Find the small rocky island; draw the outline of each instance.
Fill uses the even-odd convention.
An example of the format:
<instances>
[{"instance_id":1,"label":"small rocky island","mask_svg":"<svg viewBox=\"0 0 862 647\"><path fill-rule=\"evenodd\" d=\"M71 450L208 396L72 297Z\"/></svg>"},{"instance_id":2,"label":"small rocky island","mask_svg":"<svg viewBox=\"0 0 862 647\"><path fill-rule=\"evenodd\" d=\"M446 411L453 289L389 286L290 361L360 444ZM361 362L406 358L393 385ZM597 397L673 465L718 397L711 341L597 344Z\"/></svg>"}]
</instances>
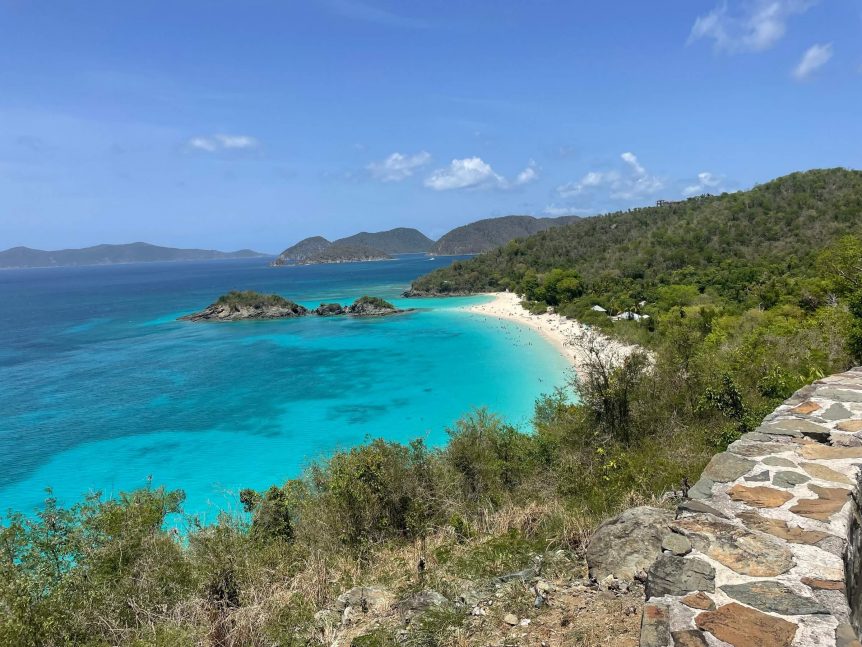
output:
<instances>
[{"instance_id":1,"label":"small rocky island","mask_svg":"<svg viewBox=\"0 0 862 647\"><path fill-rule=\"evenodd\" d=\"M321 304L318 308L311 310L279 295L273 294L263 294L252 291L231 291L203 310L178 318L182 320L197 322L202 321L221 321L262 320L292 318L313 315L326 317L333 316L375 317L409 312L399 308L379 297L363 296L357 299L349 306L343 306L337 303Z\"/></svg>"}]
</instances>

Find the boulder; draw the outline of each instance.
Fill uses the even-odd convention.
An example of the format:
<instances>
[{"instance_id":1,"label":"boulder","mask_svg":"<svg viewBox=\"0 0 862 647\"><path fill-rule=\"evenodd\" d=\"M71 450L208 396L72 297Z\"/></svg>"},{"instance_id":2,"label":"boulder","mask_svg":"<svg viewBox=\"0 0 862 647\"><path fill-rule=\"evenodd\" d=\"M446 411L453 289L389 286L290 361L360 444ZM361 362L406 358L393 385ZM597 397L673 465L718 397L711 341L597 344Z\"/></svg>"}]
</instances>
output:
<instances>
[{"instance_id":1,"label":"boulder","mask_svg":"<svg viewBox=\"0 0 862 647\"><path fill-rule=\"evenodd\" d=\"M647 571L662 551L662 541L669 531L669 524L675 519L672 511L643 506L627 510L620 515L601 524L589 542L586 555L590 578L594 580L604 580L609 574L621 580L632 581L637 573Z\"/></svg>"}]
</instances>

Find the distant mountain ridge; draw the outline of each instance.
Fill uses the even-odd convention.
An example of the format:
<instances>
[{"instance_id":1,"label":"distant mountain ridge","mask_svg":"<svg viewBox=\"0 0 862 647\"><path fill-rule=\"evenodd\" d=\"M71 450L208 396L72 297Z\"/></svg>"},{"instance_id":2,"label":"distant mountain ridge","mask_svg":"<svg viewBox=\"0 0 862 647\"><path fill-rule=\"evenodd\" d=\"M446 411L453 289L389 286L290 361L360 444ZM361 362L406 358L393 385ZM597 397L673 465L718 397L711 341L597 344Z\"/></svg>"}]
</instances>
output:
<instances>
[{"instance_id":1,"label":"distant mountain ridge","mask_svg":"<svg viewBox=\"0 0 862 647\"><path fill-rule=\"evenodd\" d=\"M307 238L284 250L272 264L274 266L293 264L305 264L388 259L391 254L427 252L433 244L432 240L416 229L402 227L380 232L362 232L330 242L321 236Z\"/></svg>"},{"instance_id":2,"label":"distant mountain ridge","mask_svg":"<svg viewBox=\"0 0 862 647\"><path fill-rule=\"evenodd\" d=\"M514 215L480 220L455 228L438 240L430 250L430 254L445 255L472 254L485 252L505 244L514 239L526 237L551 228L566 225L581 218L574 216L564 216L556 218L538 218L531 216L521 216Z\"/></svg>"},{"instance_id":3,"label":"distant mountain ridge","mask_svg":"<svg viewBox=\"0 0 862 647\"><path fill-rule=\"evenodd\" d=\"M380 232L363 232L330 242L320 235L304 239L284 250L272 264L274 266L331 262L344 262L381 259L393 254L412 253L427 253L431 255L457 255L482 253L503 245L514 239L526 237L551 228L566 225L581 218L574 216L564 216L556 218L540 218L514 215L480 220L453 229L435 242L414 228L397 228ZM340 248L332 251L335 245Z\"/></svg>"},{"instance_id":4,"label":"distant mountain ridge","mask_svg":"<svg viewBox=\"0 0 862 647\"><path fill-rule=\"evenodd\" d=\"M388 254L419 253L427 252L434 245L434 241L426 236L416 229L400 227L386 231L374 233L362 232L334 241L334 244L361 245L377 249Z\"/></svg>"},{"instance_id":5,"label":"distant mountain ridge","mask_svg":"<svg viewBox=\"0 0 862 647\"><path fill-rule=\"evenodd\" d=\"M246 249L230 252L201 249L187 249L164 247L141 242L126 244L104 244L84 248L47 251L20 246L0 252L0 269L100 265L132 263L176 261L186 261L264 257L268 255Z\"/></svg>"}]
</instances>

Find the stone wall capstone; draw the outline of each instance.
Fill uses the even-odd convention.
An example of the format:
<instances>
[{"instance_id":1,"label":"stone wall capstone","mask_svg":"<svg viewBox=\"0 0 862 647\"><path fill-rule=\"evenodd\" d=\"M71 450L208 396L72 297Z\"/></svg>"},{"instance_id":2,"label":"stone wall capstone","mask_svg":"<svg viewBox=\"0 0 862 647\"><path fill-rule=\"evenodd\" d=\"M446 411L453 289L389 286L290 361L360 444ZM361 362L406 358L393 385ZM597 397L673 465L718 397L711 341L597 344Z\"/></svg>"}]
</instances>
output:
<instances>
[{"instance_id":1,"label":"stone wall capstone","mask_svg":"<svg viewBox=\"0 0 862 647\"><path fill-rule=\"evenodd\" d=\"M758 429L741 437L710 462L669 525L669 532L688 541L679 543L674 536L662 542L663 552L647 572L647 598L642 618L641 647L833 647L862 647L857 636L862 626L862 511L859 500L862 459L862 367L820 380L800 390L766 418ZM680 556L679 546L692 548Z\"/></svg>"}]
</instances>

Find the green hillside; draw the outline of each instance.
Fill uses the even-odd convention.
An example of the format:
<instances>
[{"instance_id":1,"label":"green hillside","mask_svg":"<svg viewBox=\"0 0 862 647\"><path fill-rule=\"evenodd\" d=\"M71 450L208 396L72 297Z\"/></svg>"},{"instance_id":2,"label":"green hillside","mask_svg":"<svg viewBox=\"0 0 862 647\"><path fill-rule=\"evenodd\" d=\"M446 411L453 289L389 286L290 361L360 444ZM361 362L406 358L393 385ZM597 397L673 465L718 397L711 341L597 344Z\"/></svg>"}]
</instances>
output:
<instances>
[{"instance_id":1,"label":"green hillside","mask_svg":"<svg viewBox=\"0 0 862 647\"><path fill-rule=\"evenodd\" d=\"M817 252L844 235L862 231L862 172L836 169L791 174L744 192L681 201L665 206L638 209L579 220L565 227L548 230L420 278L412 286L417 293L445 293L521 289L534 278L531 272L541 274L556 268L575 269L584 280L583 292L621 310L635 307L640 300L657 301L660 286L683 284L696 286L699 293L715 294L748 305L773 305L776 298L819 296L816 284L818 273L815 261Z\"/></svg>"},{"instance_id":2,"label":"green hillside","mask_svg":"<svg viewBox=\"0 0 862 647\"><path fill-rule=\"evenodd\" d=\"M576 216L565 216L557 218L537 218L530 216L512 216L484 219L455 228L439 239L430 250L431 255L452 255L481 253L495 248L517 238L523 238L544 230L563 225L578 219Z\"/></svg>"}]
</instances>

